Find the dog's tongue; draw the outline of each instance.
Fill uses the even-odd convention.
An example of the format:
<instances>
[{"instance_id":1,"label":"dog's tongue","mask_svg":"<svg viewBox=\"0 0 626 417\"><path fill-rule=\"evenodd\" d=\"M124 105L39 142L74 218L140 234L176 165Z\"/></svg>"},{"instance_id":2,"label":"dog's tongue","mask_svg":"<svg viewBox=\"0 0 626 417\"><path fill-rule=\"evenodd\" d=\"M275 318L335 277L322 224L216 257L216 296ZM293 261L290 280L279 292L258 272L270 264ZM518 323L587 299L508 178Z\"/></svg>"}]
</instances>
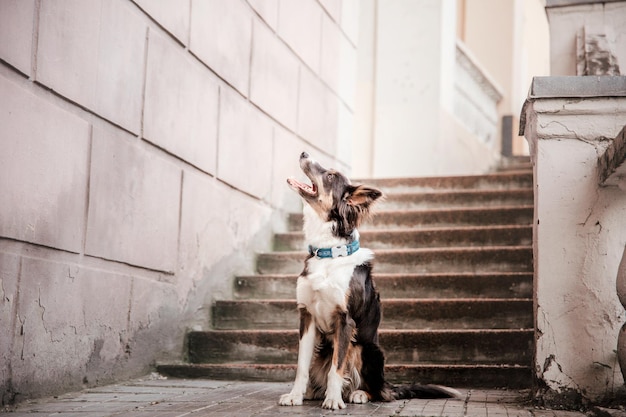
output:
<instances>
[{"instance_id":1,"label":"dog's tongue","mask_svg":"<svg viewBox=\"0 0 626 417\"><path fill-rule=\"evenodd\" d=\"M316 188L314 184L312 185L306 184L299 181L292 177L291 177L287 179L288 184L292 187L300 189L305 192L309 194L315 194L316 192Z\"/></svg>"}]
</instances>

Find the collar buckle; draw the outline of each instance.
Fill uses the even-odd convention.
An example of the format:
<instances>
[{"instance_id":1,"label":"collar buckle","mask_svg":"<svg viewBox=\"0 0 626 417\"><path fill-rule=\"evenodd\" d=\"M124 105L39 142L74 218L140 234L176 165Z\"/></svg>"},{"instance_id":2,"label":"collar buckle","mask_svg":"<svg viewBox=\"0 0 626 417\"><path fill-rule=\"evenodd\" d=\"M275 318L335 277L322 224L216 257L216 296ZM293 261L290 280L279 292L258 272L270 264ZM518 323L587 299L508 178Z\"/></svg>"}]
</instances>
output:
<instances>
[{"instance_id":1,"label":"collar buckle","mask_svg":"<svg viewBox=\"0 0 626 417\"><path fill-rule=\"evenodd\" d=\"M340 257L349 256L348 247L347 245L343 245L341 246L332 247L331 250L331 257L334 258Z\"/></svg>"},{"instance_id":2,"label":"collar buckle","mask_svg":"<svg viewBox=\"0 0 626 417\"><path fill-rule=\"evenodd\" d=\"M346 245L341 245L333 247L327 248L319 248L309 245L309 254L319 259L326 258L330 258L347 257L353 254L359 250L360 245L358 240L355 240L350 243Z\"/></svg>"}]
</instances>

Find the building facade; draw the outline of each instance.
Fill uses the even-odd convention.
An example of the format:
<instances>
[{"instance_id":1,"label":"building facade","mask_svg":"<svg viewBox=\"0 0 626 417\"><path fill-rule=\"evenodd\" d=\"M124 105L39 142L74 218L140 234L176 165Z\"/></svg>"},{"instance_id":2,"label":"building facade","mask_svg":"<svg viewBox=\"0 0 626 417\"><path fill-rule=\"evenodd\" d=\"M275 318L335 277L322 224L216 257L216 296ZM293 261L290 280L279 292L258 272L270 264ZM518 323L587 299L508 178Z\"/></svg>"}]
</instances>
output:
<instances>
[{"instance_id":1,"label":"building facade","mask_svg":"<svg viewBox=\"0 0 626 417\"><path fill-rule=\"evenodd\" d=\"M545 46L528 35L540 35L546 28L540 0L157 0L1 0L0 7L0 318L0 391L3 404L124 379L149 372L155 362L181 358L186 329L208 327L211 301L231 297L233 276L252 272L255 254L270 248L272 233L285 228L285 213L299 209L299 202L285 185L285 177L299 173L297 156L305 149L323 163L354 175L383 177L485 172L500 161L502 117L516 118L526 77L536 74L543 61L525 52L530 44Z\"/></svg>"}]
</instances>

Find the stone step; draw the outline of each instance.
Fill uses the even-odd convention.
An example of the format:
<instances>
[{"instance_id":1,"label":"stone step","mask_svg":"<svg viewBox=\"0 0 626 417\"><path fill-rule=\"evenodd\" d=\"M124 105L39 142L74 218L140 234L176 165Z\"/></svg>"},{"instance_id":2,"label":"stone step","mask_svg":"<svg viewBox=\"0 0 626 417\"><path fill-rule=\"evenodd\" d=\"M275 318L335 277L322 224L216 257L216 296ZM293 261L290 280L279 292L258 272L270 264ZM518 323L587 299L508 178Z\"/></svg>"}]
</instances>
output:
<instances>
[{"instance_id":1,"label":"stone step","mask_svg":"<svg viewBox=\"0 0 626 417\"><path fill-rule=\"evenodd\" d=\"M533 330L492 330L392 330L382 329L379 333L380 344L384 351L387 362L401 364L427 363L438 364L483 364L528 365L532 363L532 346L534 335ZM240 363L293 364L297 363L298 342L298 330L221 330L192 332L188 336L189 361L193 363Z\"/></svg>"},{"instance_id":2,"label":"stone step","mask_svg":"<svg viewBox=\"0 0 626 417\"><path fill-rule=\"evenodd\" d=\"M409 228L417 228L425 226L432 227L452 227L468 225L476 226L481 225L528 225L533 223L533 204L528 205L493 207L484 208L480 207L422 210L407 210L379 211L373 216L372 220L365 223L359 228L361 232L365 230ZM301 231L303 226L302 213L293 213L288 216L288 231Z\"/></svg>"},{"instance_id":3,"label":"stone step","mask_svg":"<svg viewBox=\"0 0 626 417\"><path fill-rule=\"evenodd\" d=\"M477 272L531 272L533 267L532 246L495 246L488 247L423 248L419 249L381 249L375 251L375 272L380 273L392 273ZM257 271L261 274L298 274L302 271L304 258L309 255L304 252L276 252L259 254L257 260Z\"/></svg>"},{"instance_id":4,"label":"stone step","mask_svg":"<svg viewBox=\"0 0 626 417\"><path fill-rule=\"evenodd\" d=\"M533 327L531 299L480 299L386 299L382 301L383 317L380 328L395 329L527 329ZM216 330L258 329L298 329L298 314L295 300L224 300L215 302L212 311L213 325Z\"/></svg>"},{"instance_id":5,"label":"stone step","mask_svg":"<svg viewBox=\"0 0 626 417\"><path fill-rule=\"evenodd\" d=\"M456 365L422 364L417 365L401 364L386 364L385 369L385 376L388 381L398 384L419 382L445 385L460 388L499 388L522 389L530 388L532 381L531 368L526 366L512 365ZM296 365L288 364L196 364L180 363L178 364L157 364L157 371L166 376L178 378L206 378L222 380L235 380L281 382L290 382L294 380L295 376Z\"/></svg>"},{"instance_id":6,"label":"stone step","mask_svg":"<svg viewBox=\"0 0 626 417\"><path fill-rule=\"evenodd\" d=\"M517 155L503 158L498 168L498 173L509 172L524 172L528 174L532 174L533 166L529 155Z\"/></svg>"},{"instance_id":7,"label":"stone step","mask_svg":"<svg viewBox=\"0 0 626 417\"><path fill-rule=\"evenodd\" d=\"M518 246L532 244L532 225L504 225L502 226L474 226L427 228L419 229L411 228L388 230L364 230L361 234L361 246L373 249L435 247L462 246L511 245ZM307 246L304 240L304 232L276 233L274 241L274 250L279 251L285 251L306 250Z\"/></svg>"},{"instance_id":8,"label":"stone step","mask_svg":"<svg viewBox=\"0 0 626 417\"><path fill-rule=\"evenodd\" d=\"M426 192L397 192L386 194L384 200L377 205L378 210L423 209L444 207L448 208L457 207L477 207L510 206L532 204L533 200L533 188L523 188L521 189L499 190L453 190Z\"/></svg>"},{"instance_id":9,"label":"stone step","mask_svg":"<svg viewBox=\"0 0 626 417\"><path fill-rule=\"evenodd\" d=\"M391 274L374 274L374 280L377 288L382 298L525 298L532 298L533 274L526 272L502 272L500 273L463 273L407 274L403 273ZM234 294L237 299L291 299L296 295L297 274L275 274L269 275L240 276L235 279L235 289Z\"/></svg>"},{"instance_id":10,"label":"stone step","mask_svg":"<svg viewBox=\"0 0 626 417\"><path fill-rule=\"evenodd\" d=\"M521 171L499 172L493 174L466 176L438 177L406 178L374 179L355 179L353 183L365 184L377 187L386 193L393 192L414 192L434 190L456 190L479 189L494 189L529 188L533 186L532 172L529 170Z\"/></svg>"}]
</instances>

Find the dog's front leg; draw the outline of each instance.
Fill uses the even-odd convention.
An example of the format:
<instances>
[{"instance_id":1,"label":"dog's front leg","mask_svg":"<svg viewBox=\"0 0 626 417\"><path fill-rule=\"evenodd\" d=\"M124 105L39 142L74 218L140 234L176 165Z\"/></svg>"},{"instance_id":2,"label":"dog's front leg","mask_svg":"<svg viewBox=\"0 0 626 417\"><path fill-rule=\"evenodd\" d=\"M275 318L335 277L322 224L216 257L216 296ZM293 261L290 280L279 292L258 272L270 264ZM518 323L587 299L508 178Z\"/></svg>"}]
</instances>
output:
<instances>
[{"instance_id":1,"label":"dog's front leg","mask_svg":"<svg viewBox=\"0 0 626 417\"><path fill-rule=\"evenodd\" d=\"M282 395L279 400L279 404L285 406L302 405L304 395L306 391L309 378L309 371L314 350L315 342L315 324L311 315L305 307L300 307L300 334L298 354L298 361L296 375L293 388L290 393Z\"/></svg>"},{"instance_id":2,"label":"dog's front leg","mask_svg":"<svg viewBox=\"0 0 626 417\"><path fill-rule=\"evenodd\" d=\"M355 326L354 321L348 317L347 312L339 310L335 313L334 327L333 348L333 354L331 368L328 374L327 381L327 388L322 406L323 408L335 410L342 409L346 407L342 397L343 388L345 381L344 377L347 357L350 346L352 334Z\"/></svg>"}]
</instances>

